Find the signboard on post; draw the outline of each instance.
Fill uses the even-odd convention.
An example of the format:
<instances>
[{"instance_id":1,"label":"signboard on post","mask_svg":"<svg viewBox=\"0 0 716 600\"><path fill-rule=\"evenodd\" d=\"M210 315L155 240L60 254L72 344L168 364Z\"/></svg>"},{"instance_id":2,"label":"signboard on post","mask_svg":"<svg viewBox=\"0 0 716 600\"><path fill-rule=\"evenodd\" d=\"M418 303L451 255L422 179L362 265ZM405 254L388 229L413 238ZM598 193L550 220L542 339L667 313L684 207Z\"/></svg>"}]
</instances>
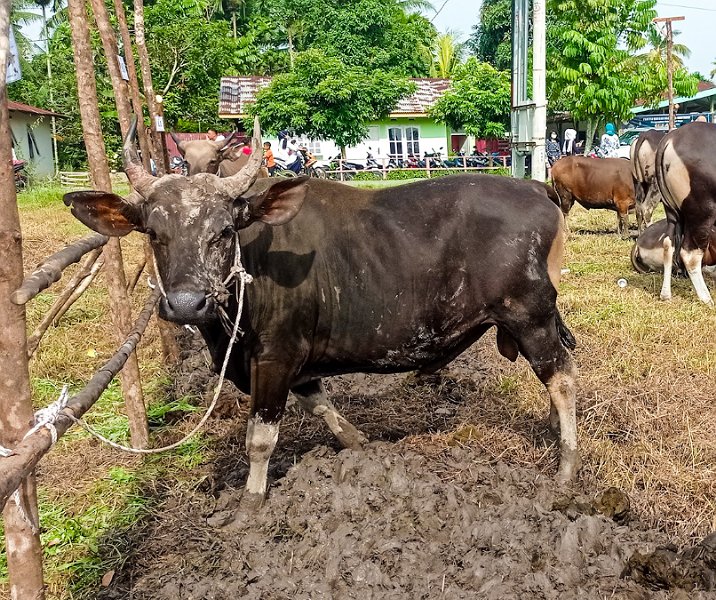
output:
<instances>
[{"instance_id":1,"label":"signboard on post","mask_svg":"<svg viewBox=\"0 0 716 600\"><path fill-rule=\"evenodd\" d=\"M123 56L117 54L117 57L120 73L123 80L129 81L129 77L125 60Z\"/></svg>"},{"instance_id":2,"label":"signboard on post","mask_svg":"<svg viewBox=\"0 0 716 600\"><path fill-rule=\"evenodd\" d=\"M164 132L165 130L164 125L163 116L159 115L155 115L155 128L157 132Z\"/></svg>"},{"instance_id":3,"label":"signboard on post","mask_svg":"<svg viewBox=\"0 0 716 600\"><path fill-rule=\"evenodd\" d=\"M6 83L12 83L21 79L21 69L19 59L19 54L15 40L12 26L9 27L9 51L6 78Z\"/></svg>"}]
</instances>

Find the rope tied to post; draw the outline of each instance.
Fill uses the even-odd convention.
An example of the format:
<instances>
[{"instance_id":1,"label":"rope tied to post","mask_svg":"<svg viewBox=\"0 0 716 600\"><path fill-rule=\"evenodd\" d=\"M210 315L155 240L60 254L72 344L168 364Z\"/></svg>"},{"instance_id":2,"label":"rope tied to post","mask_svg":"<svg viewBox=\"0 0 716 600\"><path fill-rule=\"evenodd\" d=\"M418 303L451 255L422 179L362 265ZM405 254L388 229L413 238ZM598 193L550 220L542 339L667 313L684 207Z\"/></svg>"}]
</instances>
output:
<instances>
[{"instance_id":1,"label":"rope tied to post","mask_svg":"<svg viewBox=\"0 0 716 600\"><path fill-rule=\"evenodd\" d=\"M59 414L67 405L69 398L68 386L64 385L58 399L49 405L34 412L34 425L24 434L23 439L26 439L40 429L45 428L49 430L52 441L52 445L56 444L58 438L57 431L54 424ZM21 517L29 526L34 534L37 534L39 530L39 523L35 523L29 516L23 505L19 486L11 495L17 507ZM0 457L9 457L13 455L13 450L0 445Z\"/></svg>"}]
</instances>

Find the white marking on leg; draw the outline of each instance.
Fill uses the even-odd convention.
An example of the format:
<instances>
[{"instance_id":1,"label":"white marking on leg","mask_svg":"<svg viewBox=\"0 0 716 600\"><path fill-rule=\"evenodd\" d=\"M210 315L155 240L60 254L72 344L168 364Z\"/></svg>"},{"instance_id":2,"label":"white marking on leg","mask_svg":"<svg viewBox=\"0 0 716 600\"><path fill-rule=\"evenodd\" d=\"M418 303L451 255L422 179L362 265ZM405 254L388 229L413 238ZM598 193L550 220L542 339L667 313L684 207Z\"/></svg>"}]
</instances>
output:
<instances>
[{"instance_id":1,"label":"white marking on leg","mask_svg":"<svg viewBox=\"0 0 716 600\"><path fill-rule=\"evenodd\" d=\"M671 289L671 282L673 262L674 249L672 241L669 236L666 236L663 241L663 281L660 296L662 300L671 300L672 296Z\"/></svg>"},{"instance_id":2,"label":"white marking on leg","mask_svg":"<svg viewBox=\"0 0 716 600\"><path fill-rule=\"evenodd\" d=\"M250 418L247 425L246 442L247 453L249 458L249 474L246 485L246 491L252 494L265 495L267 487L267 481L268 463L278 439L279 423L265 423L258 415Z\"/></svg>"},{"instance_id":3,"label":"white marking on leg","mask_svg":"<svg viewBox=\"0 0 716 600\"><path fill-rule=\"evenodd\" d=\"M556 373L547 384L547 388L550 395L551 405L551 411L556 410L559 419L560 439L560 463L558 475L559 479L566 481L573 480L581 464L577 448L576 401L576 369L573 365L569 365L566 371Z\"/></svg>"},{"instance_id":4,"label":"white marking on leg","mask_svg":"<svg viewBox=\"0 0 716 600\"><path fill-rule=\"evenodd\" d=\"M344 446L350 448L358 448L368 441L364 434L348 421L334 406L326 396L324 392L306 395L295 394L304 409L314 415L323 418L329 429Z\"/></svg>"},{"instance_id":5,"label":"white marking on leg","mask_svg":"<svg viewBox=\"0 0 716 600\"><path fill-rule=\"evenodd\" d=\"M681 253L682 260L693 285L700 300L711 307L714 305L711 295L705 282L701 268L704 252L698 248L690 251L682 248Z\"/></svg>"}]
</instances>

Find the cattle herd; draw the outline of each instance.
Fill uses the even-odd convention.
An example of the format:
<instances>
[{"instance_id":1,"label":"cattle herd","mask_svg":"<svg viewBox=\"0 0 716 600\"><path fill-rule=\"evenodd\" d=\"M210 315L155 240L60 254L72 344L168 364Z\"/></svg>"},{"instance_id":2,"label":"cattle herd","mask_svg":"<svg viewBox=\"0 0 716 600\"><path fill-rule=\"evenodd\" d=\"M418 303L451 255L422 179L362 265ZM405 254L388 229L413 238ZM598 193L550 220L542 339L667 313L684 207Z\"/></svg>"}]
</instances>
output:
<instances>
[{"instance_id":1,"label":"cattle herd","mask_svg":"<svg viewBox=\"0 0 716 600\"><path fill-rule=\"evenodd\" d=\"M154 177L143 169L134 144L136 122L124 143L124 168L135 191L126 199L107 192L74 192L64 197L76 218L100 233L120 237L134 230L148 235L154 250L162 295L159 314L167 320L199 327L218 370L228 352L231 356L226 376L251 398L246 444L250 467L243 498L244 507L260 505L266 493L268 463L278 439L279 425L290 391L306 411L321 417L344 446L361 447L366 437L340 414L327 397L321 378L349 372L387 373L436 370L446 365L494 326L499 353L513 361L522 353L550 395L550 424L560 437L559 481L573 481L580 466L575 419L576 371L570 352L576 341L558 313L556 301L566 237L565 218L574 200L590 208L612 208L618 212L620 233L628 234L627 211L637 205L641 230L650 220L656 199L663 198L668 220L645 229L631 258L643 270L661 267L664 271L663 299L670 297L670 278L675 251L703 302L712 303L701 273L702 262L713 260L713 226L716 219L716 178L708 167L716 153L716 125L695 122L661 137L645 136L634 145L631 164L623 159L563 158L553 168L554 187L530 181L487 175L456 175L371 191L321 179L259 177L261 162L259 122L254 123L253 151L242 170L224 178L211 173ZM253 277L242 312L232 277L241 264ZM240 314L242 336L232 348L225 315Z\"/></svg>"}]
</instances>

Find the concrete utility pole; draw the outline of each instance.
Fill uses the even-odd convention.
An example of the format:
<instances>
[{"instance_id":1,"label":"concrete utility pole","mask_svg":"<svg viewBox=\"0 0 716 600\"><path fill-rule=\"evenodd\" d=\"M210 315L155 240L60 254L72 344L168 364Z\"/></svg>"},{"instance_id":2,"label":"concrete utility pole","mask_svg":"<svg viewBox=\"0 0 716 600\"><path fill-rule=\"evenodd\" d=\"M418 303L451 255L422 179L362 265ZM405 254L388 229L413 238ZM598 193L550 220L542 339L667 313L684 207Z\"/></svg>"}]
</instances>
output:
<instances>
[{"instance_id":1,"label":"concrete utility pole","mask_svg":"<svg viewBox=\"0 0 716 600\"><path fill-rule=\"evenodd\" d=\"M518 178L524 178L526 170L525 161L527 156L531 155L531 178L544 182L546 173L545 139L546 127L546 58L545 23L546 19L545 0L532 0L532 37L533 43L532 64L532 99L528 93L528 54L530 23L530 0L512 0L512 107L511 122L512 176Z\"/></svg>"},{"instance_id":2,"label":"concrete utility pole","mask_svg":"<svg viewBox=\"0 0 716 600\"><path fill-rule=\"evenodd\" d=\"M673 58L672 54L673 50L673 35L672 22L684 20L685 16L677 16L675 17L661 17L653 19L654 23L664 22L666 30L667 52L667 78L669 110L669 117L668 124L669 130L675 129L675 118L673 96Z\"/></svg>"}]
</instances>

